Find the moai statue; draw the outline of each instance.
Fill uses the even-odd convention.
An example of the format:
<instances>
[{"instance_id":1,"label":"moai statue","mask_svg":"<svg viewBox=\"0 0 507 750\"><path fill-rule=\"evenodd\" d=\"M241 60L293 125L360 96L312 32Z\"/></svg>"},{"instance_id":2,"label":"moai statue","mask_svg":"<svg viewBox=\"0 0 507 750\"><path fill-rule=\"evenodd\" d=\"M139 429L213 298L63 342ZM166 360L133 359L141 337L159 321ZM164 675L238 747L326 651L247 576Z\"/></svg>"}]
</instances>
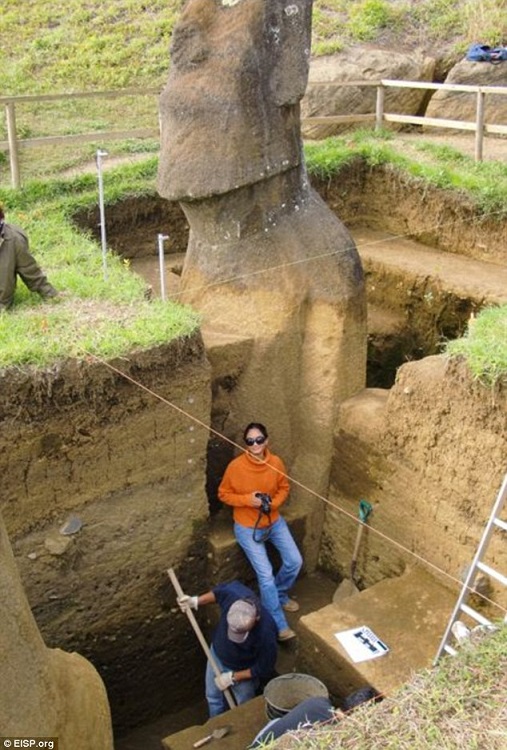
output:
<instances>
[{"instance_id":1,"label":"moai statue","mask_svg":"<svg viewBox=\"0 0 507 750\"><path fill-rule=\"evenodd\" d=\"M59 747L83 750L113 750L113 737L109 707L105 688L100 677L92 665L80 655L46 647L28 604L3 522L0 514L0 660L2 667L2 689L0 693L0 727L3 737L46 738L59 739Z\"/></svg>"},{"instance_id":2,"label":"moai statue","mask_svg":"<svg viewBox=\"0 0 507 750\"><path fill-rule=\"evenodd\" d=\"M351 235L308 183L300 132L300 101L306 88L310 56L312 1L304 0L189 0L172 35L170 74L160 102L162 132L158 190L164 198L180 202L191 230L181 282L181 299L202 311L204 340L213 369L215 394L213 426L239 441L242 427L251 420L264 422L270 431L272 448L284 458L294 479L291 506L307 515L306 560L310 566L319 534L324 504L312 493L327 494L335 419L339 403L365 386L366 336L365 286L359 257Z\"/></svg>"}]
</instances>

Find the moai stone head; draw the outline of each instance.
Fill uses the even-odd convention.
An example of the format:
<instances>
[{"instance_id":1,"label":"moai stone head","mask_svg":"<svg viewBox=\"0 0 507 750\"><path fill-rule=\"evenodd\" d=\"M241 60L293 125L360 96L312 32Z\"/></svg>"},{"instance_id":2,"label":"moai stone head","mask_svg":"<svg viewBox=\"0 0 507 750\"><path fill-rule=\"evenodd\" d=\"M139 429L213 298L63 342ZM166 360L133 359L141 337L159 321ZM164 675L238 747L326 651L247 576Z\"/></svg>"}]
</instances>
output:
<instances>
[{"instance_id":1,"label":"moai stone head","mask_svg":"<svg viewBox=\"0 0 507 750\"><path fill-rule=\"evenodd\" d=\"M170 200L191 200L217 195L263 180L297 166L301 161L299 102L306 88L310 58L312 0L189 0L173 33L171 48L171 68L167 84L161 96L160 107L162 137L158 188L161 195Z\"/></svg>"}]
</instances>

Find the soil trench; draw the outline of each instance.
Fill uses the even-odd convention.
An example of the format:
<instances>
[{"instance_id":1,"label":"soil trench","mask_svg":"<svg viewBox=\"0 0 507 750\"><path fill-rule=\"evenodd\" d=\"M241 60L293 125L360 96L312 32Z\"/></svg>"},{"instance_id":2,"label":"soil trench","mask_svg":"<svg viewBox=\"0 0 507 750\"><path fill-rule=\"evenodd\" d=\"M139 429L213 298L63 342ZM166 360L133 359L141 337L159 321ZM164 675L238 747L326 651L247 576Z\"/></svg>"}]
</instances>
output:
<instances>
[{"instance_id":1,"label":"soil trench","mask_svg":"<svg viewBox=\"0 0 507 750\"><path fill-rule=\"evenodd\" d=\"M97 366L70 363L34 378L30 373L8 372L2 380L0 466L6 479L2 510L30 604L47 645L81 653L97 667L109 692L119 750L160 749L161 738L207 718L202 695L203 656L178 609L163 570L172 565L181 572L183 589L196 594L205 582L240 578L251 584L251 571L239 557L229 531L219 536L206 468L224 465L224 444L155 402L133 385ZM495 491L507 448L505 393L500 389L493 395L471 380L463 364L441 363L441 343L464 332L471 316L487 305L506 302L507 226L484 216L479 222L469 202L438 190L421 190L390 171L367 168L358 160L332 179L315 187L355 236L365 271L368 302L368 389L345 402L333 438L333 463L329 498L335 505L327 509L322 535L311 539L320 552L318 574L303 575L295 590L303 609L290 622L303 630L300 617L326 606L338 582L347 575L355 536L358 498L366 497L374 504L373 525L459 580L460 570L470 561ZM249 341L239 340L226 359L226 346L217 349L214 374L200 333L190 339L123 359L120 367L203 424L224 420ZM161 294L155 236L162 231L168 236L164 264L167 296L177 298L189 228L179 207L151 195L108 207L108 242L152 288L154 296ZM404 573L407 561L398 550L367 532L358 561L358 578L365 589ZM279 673L299 669L300 652L281 647ZM83 528L63 541L59 530L69 516L78 516ZM98 210L74 217L79 225L97 233ZM290 518L297 540L305 535L305 516ZM212 615L202 623L208 636L212 626ZM494 554L501 560L506 552L497 547ZM348 518L336 512L335 506L347 510Z\"/></svg>"},{"instance_id":2,"label":"soil trench","mask_svg":"<svg viewBox=\"0 0 507 750\"><path fill-rule=\"evenodd\" d=\"M197 695L194 704L183 710L173 713L169 711L157 720L138 728L119 738L115 743L115 750L160 750L162 739L193 725L203 725L208 719L207 704L203 698L204 684L202 684L202 696ZM318 610L330 603L336 588L336 582L324 574L317 572L303 577L296 583L293 594L300 605L300 611L289 616L291 626L297 631L300 618L305 615ZM286 674L298 670L298 649L296 644L292 645L280 645L276 669L279 674ZM266 713L261 724L257 713L249 718L248 713L241 718L247 726L246 730L252 740L268 718ZM189 638L194 638L197 649L198 641L189 629ZM204 683L204 671L201 682ZM227 721L226 714L223 721ZM202 736L207 734L203 731Z\"/></svg>"}]
</instances>

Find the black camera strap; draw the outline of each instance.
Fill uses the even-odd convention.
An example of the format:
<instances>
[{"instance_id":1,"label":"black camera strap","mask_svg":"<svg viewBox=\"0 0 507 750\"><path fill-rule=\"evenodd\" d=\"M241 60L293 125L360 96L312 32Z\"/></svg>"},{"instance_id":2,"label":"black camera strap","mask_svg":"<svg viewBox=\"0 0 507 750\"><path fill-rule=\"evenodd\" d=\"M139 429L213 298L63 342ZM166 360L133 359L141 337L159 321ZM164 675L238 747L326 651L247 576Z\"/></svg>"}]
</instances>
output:
<instances>
[{"instance_id":1,"label":"black camera strap","mask_svg":"<svg viewBox=\"0 0 507 750\"><path fill-rule=\"evenodd\" d=\"M258 543L262 543L268 540L271 532L272 521L271 520L271 512L266 513L261 509L259 509L258 517L257 518L253 530L253 538L254 542ZM259 524L263 516L266 516L268 520L268 526L259 529Z\"/></svg>"}]
</instances>

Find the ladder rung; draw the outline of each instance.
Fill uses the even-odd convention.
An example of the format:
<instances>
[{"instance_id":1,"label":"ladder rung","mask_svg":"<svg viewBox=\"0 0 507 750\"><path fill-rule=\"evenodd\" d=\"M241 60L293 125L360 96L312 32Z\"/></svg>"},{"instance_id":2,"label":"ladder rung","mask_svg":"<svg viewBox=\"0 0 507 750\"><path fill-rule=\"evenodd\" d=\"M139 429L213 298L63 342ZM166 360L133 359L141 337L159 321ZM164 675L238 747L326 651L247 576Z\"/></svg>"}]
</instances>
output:
<instances>
[{"instance_id":1,"label":"ladder rung","mask_svg":"<svg viewBox=\"0 0 507 750\"><path fill-rule=\"evenodd\" d=\"M473 619L483 625L491 625L491 621L482 615L472 608L465 604L462 604L460 608L463 612L467 614Z\"/></svg>"},{"instance_id":2,"label":"ladder rung","mask_svg":"<svg viewBox=\"0 0 507 750\"><path fill-rule=\"evenodd\" d=\"M447 644L445 644L443 648L448 654L452 656L456 656L457 652L454 648Z\"/></svg>"},{"instance_id":3,"label":"ladder rung","mask_svg":"<svg viewBox=\"0 0 507 750\"><path fill-rule=\"evenodd\" d=\"M476 567L499 582L503 585L507 587L507 577L503 575L489 566L481 562L478 562Z\"/></svg>"},{"instance_id":4,"label":"ladder rung","mask_svg":"<svg viewBox=\"0 0 507 750\"><path fill-rule=\"evenodd\" d=\"M506 473L482 536L474 558L450 619L444 636L438 650L434 663L435 665L443 651L453 655L457 652L447 643L453 625L457 620L458 612L461 611L480 624L486 626L492 626L490 620L482 615L471 607L463 603L469 593L473 592L473 582L476 570L480 570L507 588L507 576L479 561L483 559L485 551L488 545L493 527L496 526L503 531L507 531L507 520L500 519L500 514L507 499L507 473ZM507 624L507 614L504 619Z\"/></svg>"}]
</instances>

